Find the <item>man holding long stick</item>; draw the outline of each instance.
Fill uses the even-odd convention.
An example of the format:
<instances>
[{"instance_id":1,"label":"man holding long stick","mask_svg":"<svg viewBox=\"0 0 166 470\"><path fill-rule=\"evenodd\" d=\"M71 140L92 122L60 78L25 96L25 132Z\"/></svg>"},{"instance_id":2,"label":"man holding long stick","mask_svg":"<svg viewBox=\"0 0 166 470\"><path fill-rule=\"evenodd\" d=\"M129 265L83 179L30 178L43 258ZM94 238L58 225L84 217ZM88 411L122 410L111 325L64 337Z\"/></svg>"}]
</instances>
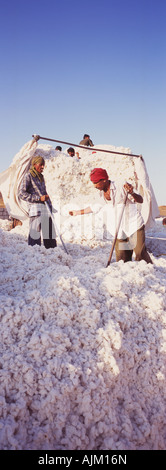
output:
<instances>
[{"instance_id":1,"label":"man holding long stick","mask_svg":"<svg viewBox=\"0 0 166 470\"><path fill-rule=\"evenodd\" d=\"M38 155L32 158L31 165L29 172L25 175L22 181L18 194L19 198L20 198L27 202L29 206L29 229L28 244L31 246L37 245L41 246L41 231L43 236L43 243L46 249L53 248L57 247L55 230L53 225L52 220L45 204L47 202L51 213L52 211L52 205L49 197L46 190L45 181L42 173L44 169L45 162L42 156Z\"/></svg>"},{"instance_id":2,"label":"man holding long stick","mask_svg":"<svg viewBox=\"0 0 166 470\"><path fill-rule=\"evenodd\" d=\"M110 204L110 214L114 220L114 224L110 219L110 232L112 224L112 235L116 237L115 249L116 257L116 261L124 260L124 262L131 261L133 252L135 252L135 261L145 260L148 263L153 263L146 249L145 242L145 228L143 219L137 207L137 203L141 204L143 200L142 196L134 192L132 184L125 183L123 187L119 187L114 182L110 181L106 170L101 168L96 168L91 171L90 178L96 189L100 190L102 196L106 204ZM70 215L78 215L87 214L93 212L93 210L90 206L82 210L70 211ZM119 214L123 209L123 215L118 232L116 235L116 229L119 224ZM125 197L128 192L128 198ZM124 205L124 200L125 202L125 208ZM109 217L109 210L108 215Z\"/></svg>"}]
</instances>

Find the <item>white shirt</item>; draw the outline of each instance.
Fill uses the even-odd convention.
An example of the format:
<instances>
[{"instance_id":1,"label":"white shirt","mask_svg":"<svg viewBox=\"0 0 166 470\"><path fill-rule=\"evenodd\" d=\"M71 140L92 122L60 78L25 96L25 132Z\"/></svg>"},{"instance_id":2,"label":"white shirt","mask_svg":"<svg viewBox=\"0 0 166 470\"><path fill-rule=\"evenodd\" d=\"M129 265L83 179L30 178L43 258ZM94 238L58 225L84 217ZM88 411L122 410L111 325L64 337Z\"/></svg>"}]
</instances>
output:
<instances>
[{"instance_id":1,"label":"white shirt","mask_svg":"<svg viewBox=\"0 0 166 470\"><path fill-rule=\"evenodd\" d=\"M110 194L111 200L109 201L105 199L104 195L104 191L100 191L100 200L101 200L103 216L106 222L107 229L114 237L116 232L122 211L123 209L126 192L122 185L120 186L114 182L111 182L110 187ZM138 209L137 203L134 200L130 194L128 197L125 207L121 223L118 234L118 239L125 239L133 234L144 225L144 221ZM92 212L95 212L95 208L99 206L98 205L91 205Z\"/></svg>"}]
</instances>

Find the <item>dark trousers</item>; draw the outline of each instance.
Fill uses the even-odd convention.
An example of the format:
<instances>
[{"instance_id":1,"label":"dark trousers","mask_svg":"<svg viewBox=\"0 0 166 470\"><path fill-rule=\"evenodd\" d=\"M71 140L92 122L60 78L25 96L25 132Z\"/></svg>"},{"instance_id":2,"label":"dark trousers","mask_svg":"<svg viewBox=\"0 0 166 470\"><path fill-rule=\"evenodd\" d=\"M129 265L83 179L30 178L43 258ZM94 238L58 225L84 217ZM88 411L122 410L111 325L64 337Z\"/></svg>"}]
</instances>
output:
<instances>
[{"instance_id":1,"label":"dark trousers","mask_svg":"<svg viewBox=\"0 0 166 470\"><path fill-rule=\"evenodd\" d=\"M143 225L139 230L129 237L123 240L121 239L117 239L115 245L116 261L124 260L122 261L126 262L131 261L132 257L133 251L135 252L135 260L137 261L144 260L148 263L152 263L152 261L147 251L145 244L145 229Z\"/></svg>"},{"instance_id":2,"label":"dark trousers","mask_svg":"<svg viewBox=\"0 0 166 470\"><path fill-rule=\"evenodd\" d=\"M43 236L43 243L46 249L50 248L54 248L57 246L55 229L53 225L51 217L50 217L46 215L44 217L40 216L30 217L29 220L29 228L28 245L32 246L37 245L41 246L41 232Z\"/></svg>"}]
</instances>

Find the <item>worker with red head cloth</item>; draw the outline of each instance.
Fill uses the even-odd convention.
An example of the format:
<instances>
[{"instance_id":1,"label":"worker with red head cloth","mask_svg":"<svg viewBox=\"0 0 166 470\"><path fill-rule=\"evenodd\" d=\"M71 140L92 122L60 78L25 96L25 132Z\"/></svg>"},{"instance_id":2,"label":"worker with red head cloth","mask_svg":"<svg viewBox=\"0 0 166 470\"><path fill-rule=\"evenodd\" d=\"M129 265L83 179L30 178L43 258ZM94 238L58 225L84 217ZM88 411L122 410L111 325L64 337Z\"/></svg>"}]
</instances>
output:
<instances>
[{"instance_id":1,"label":"worker with red head cloth","mask_svg":"<svg viewBox=\"0 0 166 470\"><path fill-rule=\"evenodd\" d=\"M141 204L143 200L142 196L134 191L133 185L126 183L123 186L111 181L106 170L102 168L94 168L90 174L90 179L95 188L99 190L103 199L105 204L109 204L111 209L108 213L112 219L112 224L110 219L110 228L112 226L112 230L111 232L114 237L115 233L115 226L118 226L118 222L119 214L124 205L124 201L126 198L126 194L128 194L127 201L125 205L123 216L115 245L116 261L124 260L124 262L131 261L133 252L135 252L135 261L145 260L148 263L153 263L147 251L145 244L145 230L144 221L137 207L137 204ZM79 210L70 211L69 214L74 216L92 213L93 211L92 207L88 206L87 208Z\"/></svg>"},{"instance_id":2,"label":"worker with red head cloth","mask_svg":"<svg viewBox=\"0 0 166 470\"><path fill-rule=\"evenodd\" d=\"M90 176L91 181L95 184L99 182L101 180L107 181L109 179L108 174L106 170L101 168L96 168L91 171Z\"/></svg>"}]
</instances>

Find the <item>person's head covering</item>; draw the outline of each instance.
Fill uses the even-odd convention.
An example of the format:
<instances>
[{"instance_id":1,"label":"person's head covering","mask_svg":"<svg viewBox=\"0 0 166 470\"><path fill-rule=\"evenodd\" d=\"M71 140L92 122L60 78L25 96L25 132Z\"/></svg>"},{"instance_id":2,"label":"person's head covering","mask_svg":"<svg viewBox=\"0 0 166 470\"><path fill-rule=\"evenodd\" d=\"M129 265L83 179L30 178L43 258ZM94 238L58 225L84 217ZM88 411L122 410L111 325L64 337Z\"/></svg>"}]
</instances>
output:
<instances>
[{"instance_id":1,"label":"person's head covering","mask_svg":"<svg viewBox=\"0 0 166 470\"><path fill-rule=\"evenodd\" d=\"M101 180L108 180L109 178L106 170L101 168L96 168L92 170L90 174L90 178L92 182L96 184L97 183Z\"/></svg>"},{"instance_id":2,"label":"person's head covering","mask_svg":"<svg viewBox=\"0 0 166 470\"><path fill-rule=\"evenodd\" d=\"M43 175L37 171L35 167L33 166L37 164L41 164L45 165L45 161L43 157L39 155L37 155L33 157L31 161L30 173L33 178L38 177L38 178L42 183L43 179Z\"/></svg>"},{"instance_id":3,"label":"person's head covering","mask_svg":"<svg viewBox=\"0 0 166 470\"><path fill-rule=\"evenodd\" d=\"M31 161L31 166L34 166L36 164L45 164L45 161L43 157L39 155L37 155L33 157Z\"/></svg>"}]
</instances>

